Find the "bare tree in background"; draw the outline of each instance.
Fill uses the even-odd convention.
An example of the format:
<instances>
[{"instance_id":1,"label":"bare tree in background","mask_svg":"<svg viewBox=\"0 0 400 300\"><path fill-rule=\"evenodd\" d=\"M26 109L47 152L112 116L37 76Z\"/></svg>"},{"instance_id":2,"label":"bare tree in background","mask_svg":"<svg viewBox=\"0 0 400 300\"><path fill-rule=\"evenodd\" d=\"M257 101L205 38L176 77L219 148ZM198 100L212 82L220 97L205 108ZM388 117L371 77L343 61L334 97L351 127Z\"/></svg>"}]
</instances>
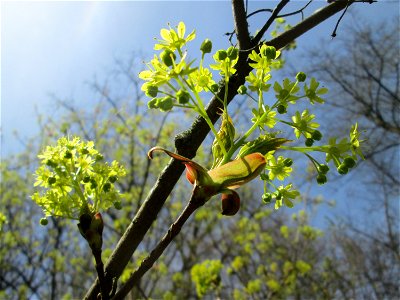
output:
<instances>
[{"instance_id":1,"label":"bare tree in background","mask_svg":"<svg viewBox=\"0 0 400 300\"><path fill-rule=\"evenodd\" d=\"M399 20L389 20L379 25L362 22L358 19L351 28L337 37L342 46L338 47L310 52L313 64L311 68L316 75L325 81L330 90L329 104L341 110L339 118L360 120L359 125L366 133L368 147L365 151L366 160L364 164L357 172L363 172L365 181L362 187L363 193L359 195L369 200L369 212L375 214L374 223L370 222L368 216L364 214L362 221L346 220L343 224L333 226L333 242L339 247L334 250L336 258L347 262L349 272L337 271L348 275L348 281L353 275L359 283L358 293L364 297L372 297L377 299L398 297L398 279L400 275L399 234L399 194L400 178L399 174L400 132L400 71ZM329 126L339 131L343 130L336 114L329 122ZM338 248L342 252L337 254Z\"/></svg>"}]
</instances>

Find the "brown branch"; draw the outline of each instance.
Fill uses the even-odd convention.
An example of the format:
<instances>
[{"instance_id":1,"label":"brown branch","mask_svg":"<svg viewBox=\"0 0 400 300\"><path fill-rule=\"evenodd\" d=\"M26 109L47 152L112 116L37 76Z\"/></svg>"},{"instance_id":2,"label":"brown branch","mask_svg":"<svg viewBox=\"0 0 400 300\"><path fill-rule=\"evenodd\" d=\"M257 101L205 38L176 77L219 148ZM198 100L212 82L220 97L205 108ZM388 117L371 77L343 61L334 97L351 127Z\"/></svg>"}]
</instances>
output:
<instances>
[{"instance_id":1,"label":"brown branch","mask_svg":"<svg viewBox=\"0 0 400 300\"><path fill-rule=\"evenodd\" d=\"M282 0L276 7L273 11L270 17L261 29L257 34L252 41L254 47L255 46L261 41L261 40L265 33L269 28L277 17L280 11L288 4L289 0Z\"/></svg>"},{"instance_id":2,"label":"brown branch","mask_svg":"<svg viewBox=\"0 0 400 300\"><path fill-rule=\"evenodd\" d=\"M106 265L105 274L107 280L117 277L118 278L129 261L134 252L153 223L167 198L184 170L184 166L179 161L171 160L170 162L161 173L153 188L149 193L146 199L117 245L109 260ZM266 43L278 49L282 48L306 32L324 21L346 7L347 2L338 1L331 4L322 9L292 28ZM197 117L190 128L190 129L182 133L175 138L175 145L178 153L188 158L193 158L196 152L206 137L210 130L204 119ZM238 63L237 74L229 80L228 103L232 100L237 93L237 88L245 82L245 78L252 69L246 62L247 57L240 55ZM206 110L212 122L215 123L219 117L218 113L222 107L222 103L217 99L222 99L226 90L222 86L217 95L212 98ZM96 281L86 294L85 299L94 299L99 290L98 281Z\"/></svg>"},{"instance_id":3,"label":"brown branch","mask_svg":"<svg viewBox=\"0 0 400 300\"><path fill-rule=\"evenodd\" d=\"M168 246L179 233L185 223L188 219L199 207L203 206L205 202L204 198L197 197L196 189L199 187L195 186L191 198L189 202L182 212L163 237L157 245L148 256L144 259L139 267L134 271L126 282L115 295L113 298L113 300L123 299L130 291L139 281L148 270L149 270L162 254Z\"/></svg>"},{"instance_id":4,"label":"brown branch","mask_svg":"<svg viewBox=\"0 0 400 300\"><path fill-rule=\"evenodd\" d=\"M248 25L245 7L244 6L243 0L232 0L232 7L235 26L235 30L237 37L239 49L242 50L249 49L251 46L251 42L249 33L248 29Z\"/></svg>"}]
</instances>

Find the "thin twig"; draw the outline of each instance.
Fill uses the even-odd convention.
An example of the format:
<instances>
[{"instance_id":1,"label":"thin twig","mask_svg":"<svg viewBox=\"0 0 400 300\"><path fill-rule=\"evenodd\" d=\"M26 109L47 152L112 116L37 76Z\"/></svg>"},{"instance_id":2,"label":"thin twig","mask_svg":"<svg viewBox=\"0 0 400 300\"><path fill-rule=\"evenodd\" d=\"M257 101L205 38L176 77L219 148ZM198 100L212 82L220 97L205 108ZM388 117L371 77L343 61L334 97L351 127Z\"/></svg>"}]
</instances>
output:
<instances>
[{"instance_id":1,"label":"thin twig","mask_svg":"<svg viewBox=\"0 0 400 300\"><path fill-rule=\"evenodd\" d=\"M123 299L138 282L147 271L149 270L162 254L167 247L179 233L185 223L192 214L200 207L205 204L205 199L197 197L198 193L196 193L198 186L193 189L192 195L187 205L179 216L173 224L172 224L167 232L157 245L148 256L144 259L139 267L132 273L130 277L126 282L115 295L113 298L113 300Z\"/></svg>"},{"instance_id":2,"label":"thin twig","mask_svg":"<svg viewBox=\"0 0 400 300\"><path fill-rule=\"evenodd\" d=\"M265 33L269 28L273 22L277 17L280 12L289 2L289 0L282 0L276 7L272 13L270 17L261 29L253 39L252 42L252 46L254 46L258 44L261 40Z\"/></svg>"}]
</instances>

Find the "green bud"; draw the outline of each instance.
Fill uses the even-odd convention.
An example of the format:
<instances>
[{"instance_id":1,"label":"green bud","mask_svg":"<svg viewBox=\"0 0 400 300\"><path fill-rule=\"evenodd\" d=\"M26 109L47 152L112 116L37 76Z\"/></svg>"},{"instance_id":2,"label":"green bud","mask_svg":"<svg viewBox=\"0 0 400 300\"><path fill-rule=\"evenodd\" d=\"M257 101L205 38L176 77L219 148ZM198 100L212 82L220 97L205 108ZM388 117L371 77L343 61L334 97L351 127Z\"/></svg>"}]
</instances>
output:
<instances>
[{"instance_id":1,"label":"green bud","mask_svg":"<svg viewBox=\"0 0 400 300\"><path fill-rule=\"evenodd\" d=\"M337 170L339 174L343 175L348 173L348 168L345 164L341 164L337 169Z\"/></svg>"},{"instance_id":2,"label":"green bud","mask_svg":"<svg viewBox=\"0 0 400 300\"><path fill-rule=\"evenodd\" d=\"M189 102L190 98L190 93L184 90L179 90L176 95L177 100L179 104L185 104Z\"/></svg>"},{"instance_id":3,"label":"green bud","mask_svg":"<svg viewBox=\"0 0 400 300\"><path fill-rule=\"evenodd\" d=\"M321 174L328 174L326 173L330 170L329 169L328 165L321 164L323 165L319 165L318 168L318 172Z\"/></svg>"},{"instance_id":4,"label":"green bud","mask_svg":"<svg viewBox=\"0 0 400 300\"><path fill-rule=\"evenodd\" d=\"M162 111L168 111L172 109L173 105L173 101L172 97L168 96L165 97L161 98L160 97L158 104L158 108Z\"/></svg>"},{"instance_id":5,"label":"green bud","mask_svg":"<svg viewBox=\"0 0 400 300\"><path fill-rule=\"evenodd\" d=\"M307 147L311 147L313 145L314 141L312 138L307 138L305 142L305 144Z\"/></svg>"},{"instance_id":6,"label":"green bud","mask_svg":"<svg viewBox=\"0 0 400 300\"><path fill-rule=\"evenodd\" d=\"M115 183L118 179L118 177L114 175L110 176L108 180L112 183Z\"/></svg>"},{"instance_id":7,"label":"green bud","mask_svg":"<svg viewBox=\"0 0 400 300\"><path fill-rule=\"evenodd\" d=\"M86 176L83 178L83 182L86 183L88 183L91 179L91 177L90 176Z\"/></svg>"},{"instance_id":8,"label":"green bud","mask_svg":"<svg viewBox=\"0 0 400 300\"><path fill-rule=\"evenodd\" d=\"M224 50L219 50L216 52L216 56L219 61L222 61L226 59L228 55L226 51Z\"/></svg>"},{"instance_id":9,"label":"green bud","mask_svg":"<svg viewBox=\"0 0 400 300\"><path fill-rule=\"evenodd\" d=\"M276 51L275 47L271 46L265 46L267 47L262 47L262 55L266 56L269 59L275 59L276 55Z\"/></svg>"},{"instance_id":10,"label":"green bud","mask_svg":"<svg viewBox=\"0 0 400 300\"><path fill-rule=\"evenodd\" d=\"M174 61L175 61L176 57L176 56L171 50L167 49L160 54L160 57L164 64L169 67L170 66L172 66Z\"/></svg>"},{"instance_id":11,"label":"green bud","mask_svg":"<svg viewBox=\"0 0 400 300\"><path fill-rule=\"evenodd\" d=\"M212 44L211 40L207 39L205 39L202 43L200 47L200 51L201 50L203 54L208 53L210 53L212 50Z\"/></svg>"},{"instance_id":12,"label":"green bud","mask_svg":"<svg viewBox=\"0 0 400 300\"><path fill-rule=\"evenodd\" d=\"M105 192L109 192L111 188L111 184L108 182L104 184L103 187L103 191Z\"/></svg>"},{"instance_id":13,"label":"green bud","mask_svg":"<svg viewBox=\"0 0 400 300\"><path fill-rule=\"evenodd\" d=\"M155 98L151 99L148 103L148 107L149 109L153 109L158 108L158 102L159 98Z\"/></svg>"},{"instance_id":14,"label":"green bud","mask_svg":"<svg viewBox=\"0 0 400 300\"><path fill-rule=\"evenodd\" d=\"M91 189L95 189L97 186L97 182L93 179L90 180L91 184Z\"/></svg>"},{"instance_id":15,"label":"green bud","mask_svg":"<svg viewBox=\"0 0 400 300\"><path fill-rule=\"evenodd\" d=\"M306 79L306 74L302 72L298 72L300 73L297 73L296 78L299 82L304 82Z\"/></svg>"},{"instance_id":16,"label":"green bud","mask_svg":"<svg viewBox=\"0 0 400 300\"><path fill-rule=\"evenodd\" d=\"M238 49L232 46L228 48L227 53L228 56L230 60L233 60L237 59L239 51L238 50Z\"/></svg>"},{"instance_id":17,"label":"green bud","mask_svg":"<svg viewBox=\"0 0 400 300\"><path fill-rule=\"evenodd\" d=\"M272 195L270 193L266 193L262 195L262 200L265 204L269 204L270 203L272 199Z\"/></svg>"},{"instance_id":18,"label":"green bud","mask_svg":"<svg viewBox=\"0 0 400 300\"><path fill-rule=\"evenodd\" d=\"M238 88L237 92L241 95L243 95L247 93L247 89L245 85L242 85Z\"/></svg>"},{"instance_id":19,"label":"green bud","mask_svg":"<svg viewBox=\"0 0 400 300\"><path fill-rule=\"evenodd\" d=\"M41 218L40 221L40 225L45 226L49 223L48 222L47 218Z\"/></svg>"},{"instance_id":20,"label":"green bud","mask_svg":"<svg viewBox=\"0 0 400 300\"><path fill-rule=\"evenodd\" d=\"M270 180L269 179L269 178L268 174L262 173L264 174L260 174L260 176L261 180L266 181Z\"/></svg>"},{"instance_id":21,"label":"green bud","mask_svg":"<svg viewBox=\"0 0 400 300\"><path fill-rule=\"evenodd\" d=\"M65 156L64 154L64 158L69 159L73 158L72 157L72 153L70 151L66 151Z\"/></svg>"},{"instance_id":22,"label":"green bud","mask_svg":"<svg viewBox=\"0 0 400 300\"><path fill-rule=\"evenodd\" d=\"M318 184L321 185L325 184L327 182L327 178L325 174L319 174L316 179Z\"/></svg>"},{"instance_id":23,"label":"green bud","mask_svg":"<svg viewBox=\"0 0 400 300\"><path fill-rule=\"evenodd\" d=\"M218 92L219 88L219 85L215 83L214 84L210 86L210 90L214 93Z\"/></svg>"},{"instance_id":24,"label":"green bud","mask_svg":"<svg viewBox=\"0 0 400 300\"><path fill-rule=\"evenodd\" d=\"M115 209L119 210L122 209L122 205L120 201L115 201L117 202L113 202L115 203L113 204Z\"/></svg>"},{"instance_id":25,"label":"green bud","mask_svg":"<svg viewBox=\"0 0 400 300\"><path fill-rule=\"evenodd\" d=\"M81 150L81 154L85 155L90 153L89 152L86 148L84 148Z\"/></svg>"},{"instance_id":26,"label":"green bud","mask_svg":"<svg viewBox=\"0 0 400 300\"><path fill-rule=\"evenodd\" d=\"M293 160L290 158L285 158L283 161L283 162L286 167L290 167L293 163Z\"/></svg>"},{"instance_id":27,"label":"green bud","mask_svg":"<svg viewBox=\"0 0 400 300\"><path fill-rule=\"evenodd\" d=\"M145 92L146 96L151 97L153 98L157 96L158 92L158 87L154 85L148 85Z\"/></svg>"},{"instance_id":28,"label":"green bud","mask_svg":"<svg viewBox=\"0 0 400 300\"><path fill-rule=\"evenodd\" d=\"M281 104L282 105L278 105L277 110L279 114L283 114L287 112L287 110L285 106Z\"/></svg>"},{"instance_id":29,"label":"green bud","mask_svg":"<svg viewBox=\"0 0 400 300\"><path fill-rule=\"evenodd\" d=\"M56 183L56 178L54 177L49 177L47 181L49 185L54 185L52 184Z\"/></svg>"},{"instance_id":30,"label":"green bud","mask_svg":"<svg viewBox=\"0 0 400 300\"><path fill-rule=\"evenodd\" d=\"M316 130L314 130L314 132L312 134L312 139L316 140L317 141L321 140L322 136L322 133L320 131Z\"/></svg>"},{"instance_id":31,"label":"green bud","mask_svg":"<svg viewBox=\"0 0 400 300\"><path fill-rule=\"evenodd\" d=\"M104 158L102 154L97 154L95 159L97 163L97 161L100 161L104 159Z\"/></svg>"},{"instance_id":32,"label":"green bud","mask_svg":"<svg viewBox=\"0 0 400 300\"><path fill-rule=\"evenodd\" d=\"M54 168L57 167L57 164L51 160L48 160L46 163L46 165Z\"/></svg>"},{"instance_id":33,"label":"green bud","mask_svg":"<svg viewBox=\"0 0 400 300\"><path fill-rule=\"evenodd\" d=\"M355 160L351 157L346 157L343 162L343 164L349 168L353 168L356 164Z\"/></svg>"}]
</instances>

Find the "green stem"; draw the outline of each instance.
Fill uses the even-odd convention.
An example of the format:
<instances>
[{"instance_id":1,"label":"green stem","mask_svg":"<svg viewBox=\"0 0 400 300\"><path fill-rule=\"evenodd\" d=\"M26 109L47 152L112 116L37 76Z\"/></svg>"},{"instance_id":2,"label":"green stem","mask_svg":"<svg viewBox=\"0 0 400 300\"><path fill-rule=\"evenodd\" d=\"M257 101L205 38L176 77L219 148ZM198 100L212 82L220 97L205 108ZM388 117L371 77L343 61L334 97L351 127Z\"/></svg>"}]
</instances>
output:
<instances>
[{"instance_id":1,"label":"green stem","mask_svg":"<svg viewBox=\"0 0 400 300\"><path fill-rule=\"evenodd\" d=\"M216 139L225 157L227 154L227 152L221 140L218 136L218 133L214 126L205 109L203 102L201 98L197 92L194 87L193 87L188 83L186 79L182 78L184 82L194 94L197 101L193 101L196 106L197 109L195 109L199 114L206 122L210 128ZM226 88L225 91L227 90ZM226 98L227 100L227 95Z\"/></svg>"},{"instance_id":2,"label":"green stem","mask_svg":"<svg viewBox=\"0 0 400 300\"><path fill-rule=\"evenodd\" d=\"M254 132L254 130L258 128L261 123L265 121L265 120L268 115L269 111L267 111L263 113L263 114L247 131L231 148L228 153L224 157L222 164L224 164L228 162L239 147L243 145L248 137Z\"/></svg>"}]
</instances>

